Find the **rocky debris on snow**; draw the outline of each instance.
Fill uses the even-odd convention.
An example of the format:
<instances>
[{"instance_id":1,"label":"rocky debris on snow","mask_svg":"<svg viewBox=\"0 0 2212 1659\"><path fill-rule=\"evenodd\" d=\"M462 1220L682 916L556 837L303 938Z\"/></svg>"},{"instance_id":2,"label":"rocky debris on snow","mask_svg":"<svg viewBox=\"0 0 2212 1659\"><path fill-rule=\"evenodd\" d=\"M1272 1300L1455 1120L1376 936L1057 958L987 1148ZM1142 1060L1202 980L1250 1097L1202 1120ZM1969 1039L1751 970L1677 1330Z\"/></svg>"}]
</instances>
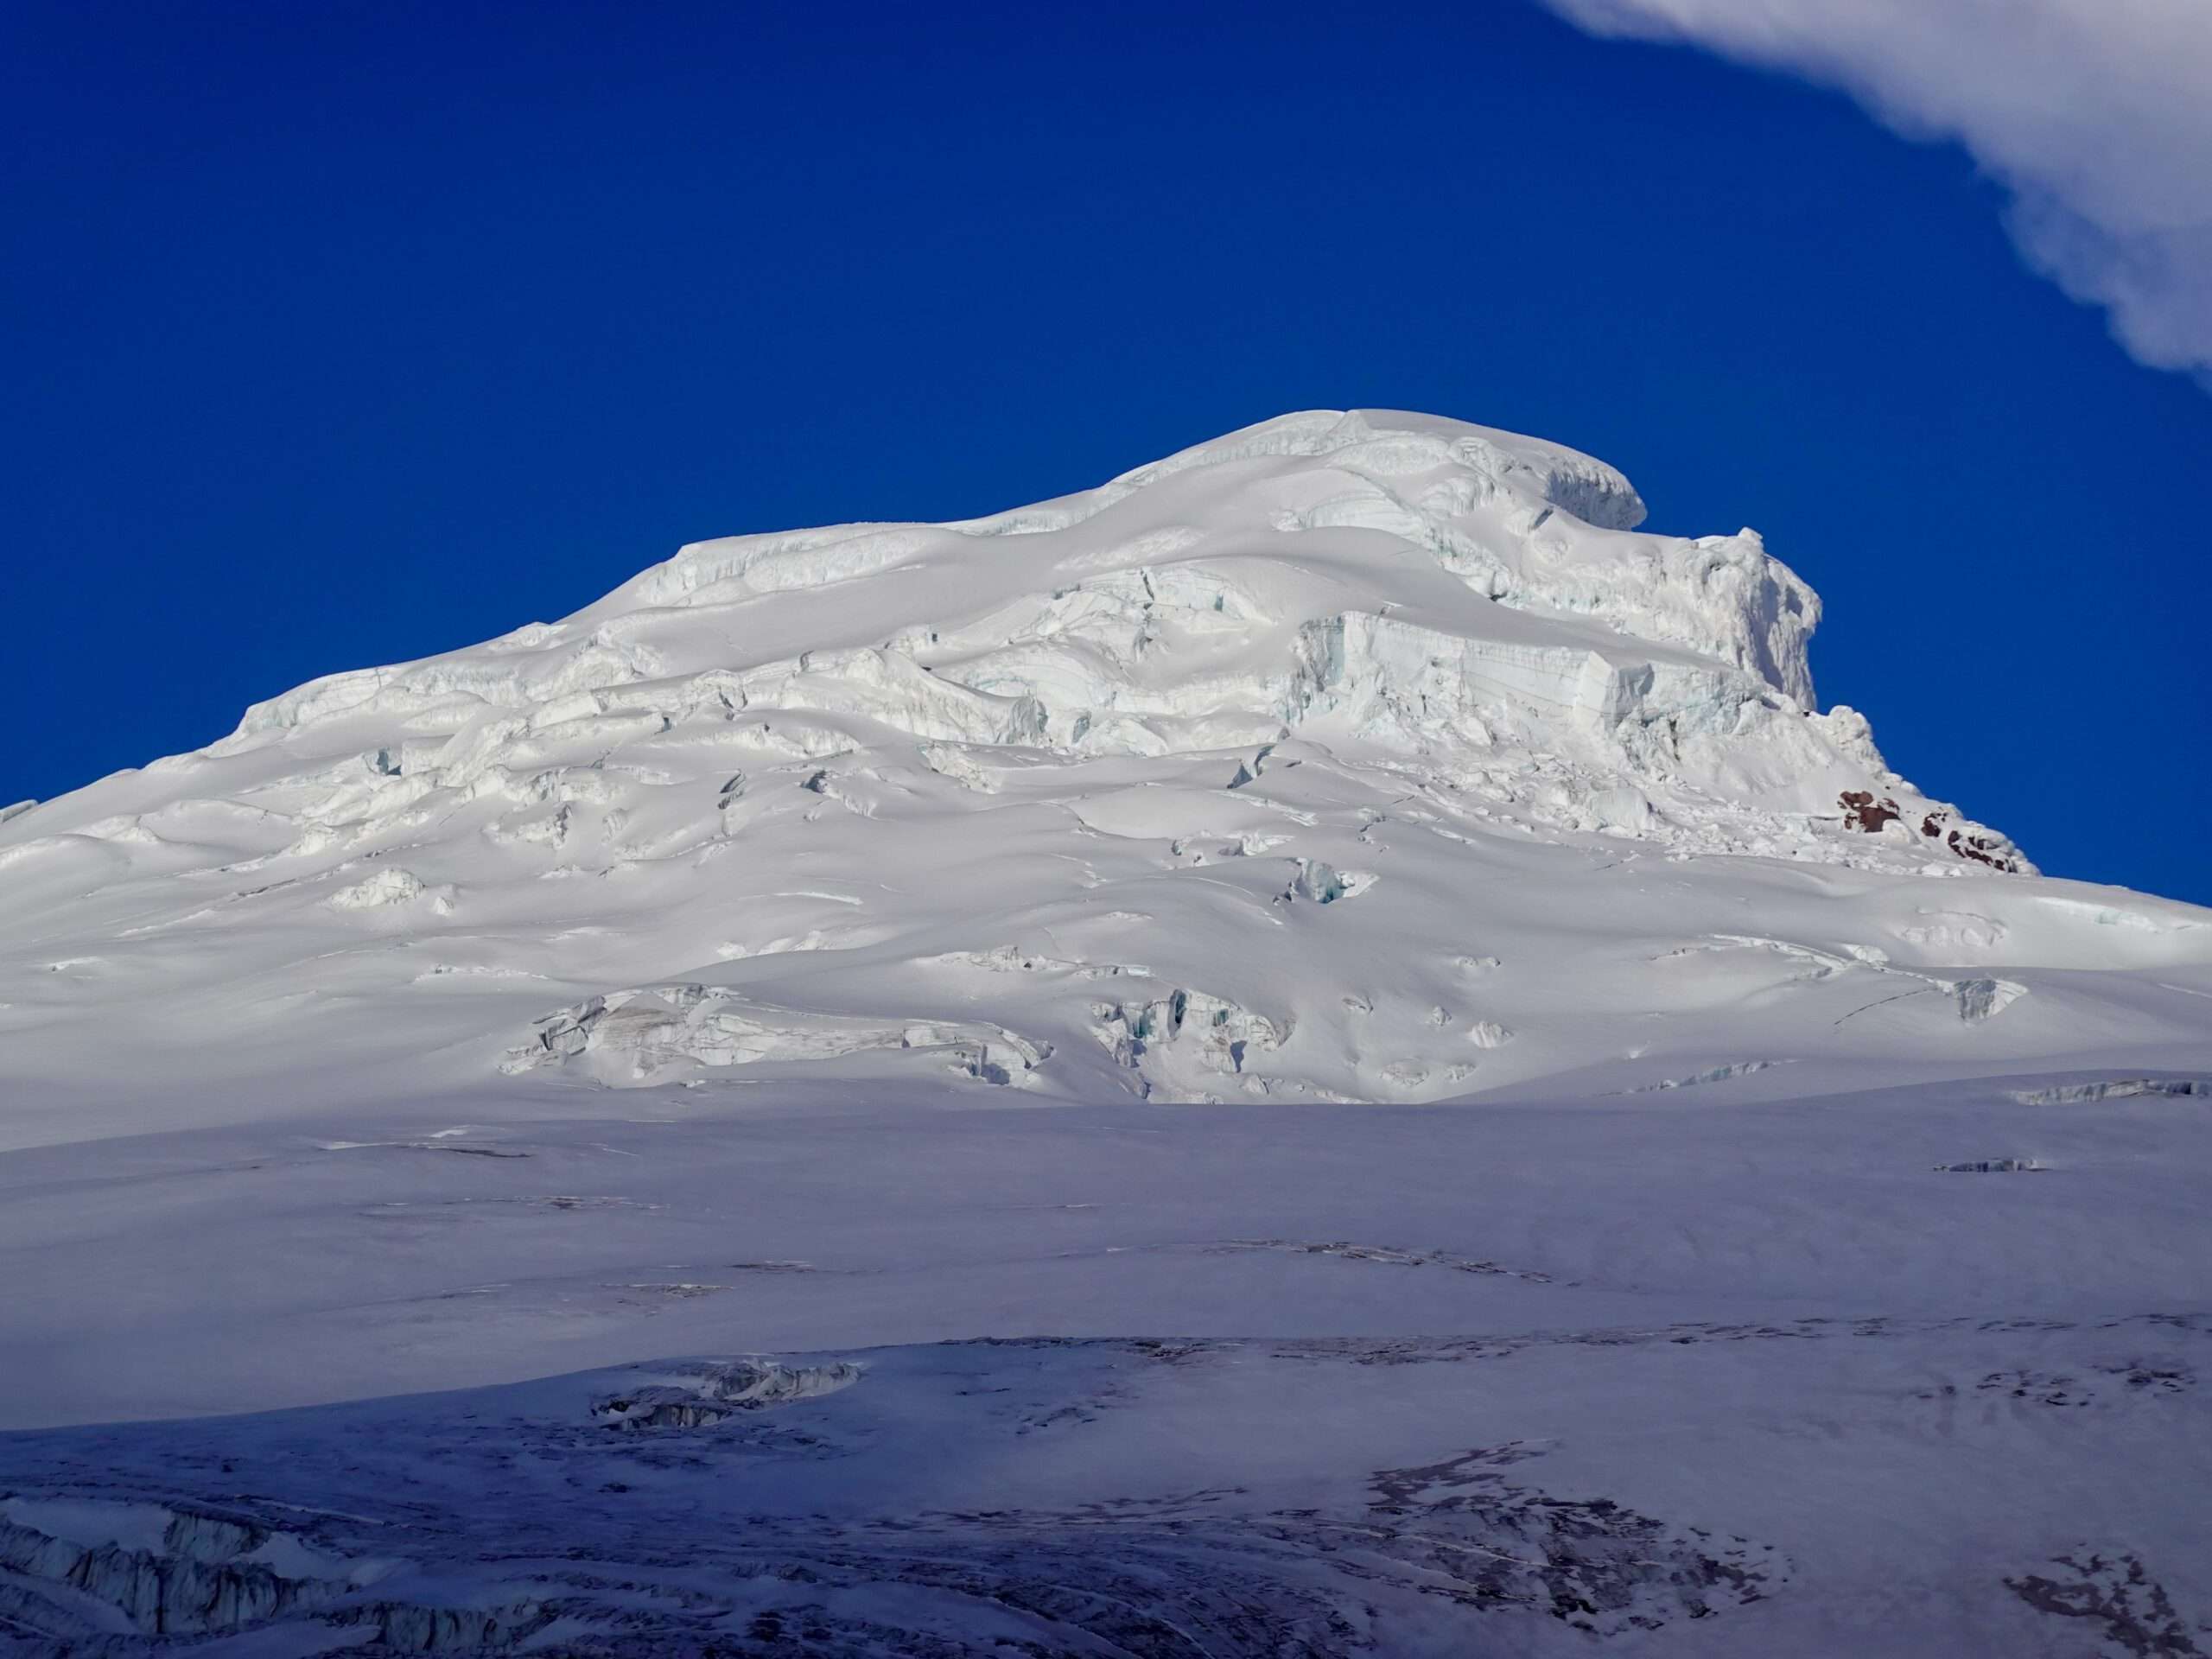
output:
<instances>
[{"instance_id":1,"label":"rocky debris on snow","mask_svg":"<svg viewBox=\"0 0 2212 1659\"><path fill-rule=\"evenodd\" d=\"M1923 837L1938 838L1958 857L1985 865L2005 874L2018 873L2021 867L2018 852L2005 837L1982 829L1955 826L1944 828L1952 813L1947 809L1936 809L1924 816L1920 828Z\"/></svg>"},{"instance_id":2,"label":"rocky debris on snow","mask_svg":"<svg viewBox=\"0 0 2212 1659\"><path fill-rule=\"evenodd\" d=\"M2151 1576L2139 1555L2126 1550L2103 1550L2085 1545L2003 1581L2017 1596L2040 1613L2079 1623L2072 1628L2107 1652L2175 1659L2202 1659L2208 1650L2195 1639L2202 1635L2212 1640L2212 1629L2183 1618L2164 1586Z\"/></svg>"},{"instance_id":3,"label":"rocky debris on snow","mask_svg":"<svg viewBox=\"0 0 2212 1659\"><path fill-rule=\"evenodd\" d=\"M2018 850L2005 837L1979 826L1952 825L1953 810L1941 807L1928 809L1919 819L1920 836L1940 843L1958 857L1986 866L2005 874L2017 874L2023 867ZM1869 790L1847 790L1839 795L1839 804L1844 810L1844 828L1869 834L1879 834L1889 824L1906 822L1906 812L1892 797L1878 798Z\"/></svg>"},{"instance_id":4,"label":"rocky debris on snow","mask_svg":"<svg viewBox=\"0 0 2212 1659\"><path fill-rule=\"evenodd\" d=\"M1901 819L1902 810L1893 798L1885 798L1878 801L1870 791L1844 791L1838 798L1845 811L1844 824L1847 829L1876 834L1886 824Z\"/></svg>"}]
</instances>

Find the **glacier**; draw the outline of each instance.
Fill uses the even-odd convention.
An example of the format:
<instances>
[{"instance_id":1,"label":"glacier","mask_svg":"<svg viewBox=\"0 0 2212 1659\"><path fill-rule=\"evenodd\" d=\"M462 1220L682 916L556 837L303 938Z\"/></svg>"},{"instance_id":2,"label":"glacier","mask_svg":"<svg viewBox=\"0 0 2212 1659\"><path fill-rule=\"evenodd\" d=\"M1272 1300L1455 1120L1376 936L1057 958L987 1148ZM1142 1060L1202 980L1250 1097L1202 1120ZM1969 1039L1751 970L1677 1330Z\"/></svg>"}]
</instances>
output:
<instances>
[{"instance_id":1,"label":"glacier","mask_svg":"<svg viewBox=\"0 0 2212 1659\"><path fill-rule=\"evenodd\" d=\"M2205 1465L2206 1095L2212 1092L2212 912L2041 874L2013 838L1892 772L1855 710L1817 704L1808 658L1821 601L1756 535L1659 536L1621 474L1563 445L1402 410L1320 411L1274 418L1062 498L958 523L852 524L694 543L573 615L415 663L337 673L257 704L219 741L0 815L0 1652L431 1650L787 1653L1925 1652L2212 1651L2212 1582L2184 1536Z\"/></svg>"}]
</instances>

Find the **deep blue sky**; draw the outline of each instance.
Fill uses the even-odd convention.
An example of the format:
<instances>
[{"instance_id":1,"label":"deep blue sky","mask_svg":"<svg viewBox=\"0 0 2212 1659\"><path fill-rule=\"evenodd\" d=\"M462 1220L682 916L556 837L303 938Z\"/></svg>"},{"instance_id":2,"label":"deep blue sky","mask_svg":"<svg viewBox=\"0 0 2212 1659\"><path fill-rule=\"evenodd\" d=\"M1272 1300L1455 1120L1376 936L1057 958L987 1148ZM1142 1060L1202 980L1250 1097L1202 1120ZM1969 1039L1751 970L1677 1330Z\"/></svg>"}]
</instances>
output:
<instances>
[{"instance_id":1,"label":"deep blue sky","mask_svg":"<svg viewBox=\"0 0 2212 1659\"><path fill-rule=\"evenodd\" d=\"M1999 227L1997 194L1955 149L1901 143L1840 99L1677 50L1592 41L1517 0L1436 8L976 8L950 23L935 8L156 4L15 2L0 10L0 801L50 794L227 732L245 704L323 672L448 649L576 607L688 538L819 522L969 515L1077 488L1185 444L1290 408L1376 404L1429 410L1564 440L1624 467L1670 531L1758 528L1828 601L1814 662L1823 699L1862 707L1900 771L2015 835L2049 870L2212 901L2207 479L2212 479L2212 396L2127 361L2088 313L2020 268Z\"/></svg>"}]
</instances>

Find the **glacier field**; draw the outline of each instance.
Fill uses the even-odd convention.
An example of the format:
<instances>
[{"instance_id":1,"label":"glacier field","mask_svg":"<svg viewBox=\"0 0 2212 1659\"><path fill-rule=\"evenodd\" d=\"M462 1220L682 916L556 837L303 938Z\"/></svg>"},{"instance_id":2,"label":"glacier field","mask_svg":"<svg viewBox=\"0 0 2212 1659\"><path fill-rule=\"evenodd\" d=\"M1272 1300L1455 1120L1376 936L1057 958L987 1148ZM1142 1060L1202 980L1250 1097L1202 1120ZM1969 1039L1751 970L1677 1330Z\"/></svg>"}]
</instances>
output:
<instances>
[{"instance_id":1,"label":"glacier field","mask_svg":"<svg viewBox=\"0 0 2212 1659\"><path fill-rule=\"evenodd\" d=\"M1290 414L1055 500L957 524L856 524L696 543L572 616L416 663L339 673L253 707L230 737L0 818L0 1656L470 1653L630 1656L2212 1656L2212 911L2040 874L2019 842L1891 772L1859 715L1816 703L1808 655L1820 601L1752 533L1662 537L1616 470L1561 446L1422 414Z\"/></svg>"}]
</instances>

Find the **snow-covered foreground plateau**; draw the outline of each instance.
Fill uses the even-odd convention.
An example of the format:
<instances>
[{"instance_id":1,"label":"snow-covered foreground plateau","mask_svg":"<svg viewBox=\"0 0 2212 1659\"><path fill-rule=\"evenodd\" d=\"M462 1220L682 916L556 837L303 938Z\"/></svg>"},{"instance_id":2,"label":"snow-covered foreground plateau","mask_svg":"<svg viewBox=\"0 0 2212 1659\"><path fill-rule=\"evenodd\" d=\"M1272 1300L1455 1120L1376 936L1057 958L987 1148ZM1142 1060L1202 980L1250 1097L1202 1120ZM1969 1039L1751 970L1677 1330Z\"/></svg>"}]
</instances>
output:
<instances>
[{"instance_id":1,"label":"snow-covered foreground plateau","mask_svg":"<svg viewBox=\"0 0 2212 1659\"><path fill-rule=\"evenodd\" d=\"M1291 415L1053 502L957 524L855 525L695 544L571 618L417 664L337 675L254 708L231 738L0 819L0 1655L474 1651L626 1655L2212 1655L2212 912L2039 874L2012 840L1890 772L1858 715L1816 709L1805 653L1819 602L1750 532L1691 541L1647 534L1627 480L1572 450L1429 416Z\"/></svg>"}]
</instances>

